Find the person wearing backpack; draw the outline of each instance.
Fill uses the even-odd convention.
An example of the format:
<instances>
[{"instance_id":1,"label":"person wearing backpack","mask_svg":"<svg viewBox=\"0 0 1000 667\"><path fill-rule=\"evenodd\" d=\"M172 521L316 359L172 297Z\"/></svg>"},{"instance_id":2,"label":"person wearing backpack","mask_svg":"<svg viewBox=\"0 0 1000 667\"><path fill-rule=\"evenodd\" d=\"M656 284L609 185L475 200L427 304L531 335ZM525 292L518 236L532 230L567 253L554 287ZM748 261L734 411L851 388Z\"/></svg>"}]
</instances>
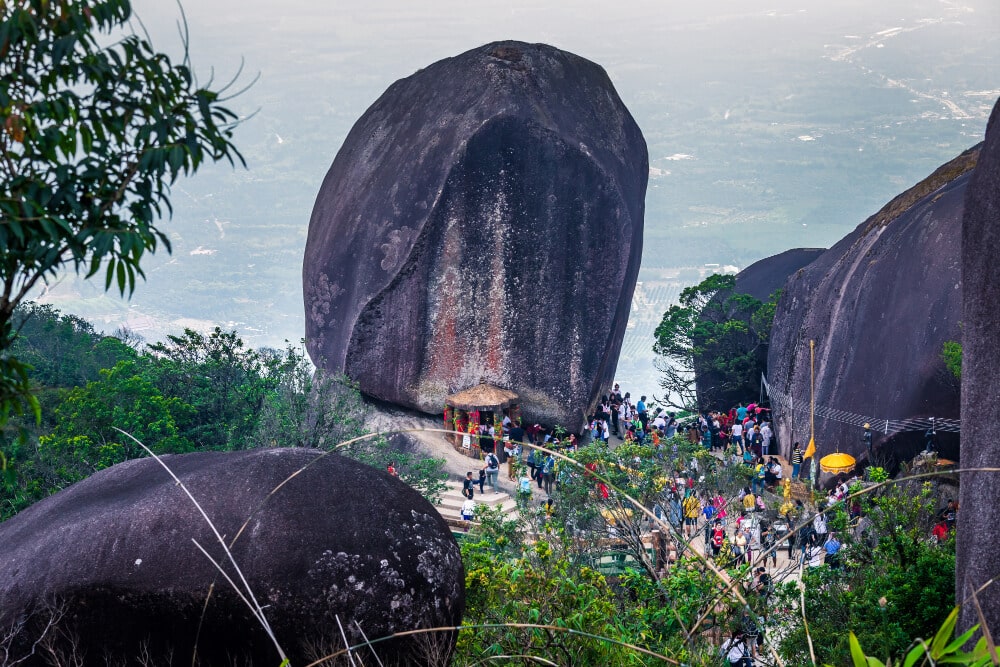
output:
<instances>
[{"instance_id":1,"label":"person wearing backpack","mask_svg":"<svg viewBox=\"0 0 1000 667\"><path fill-rule=\"evenodd\" d=\"M486 472L486 483L492 488L494 493L499 493L498 484L497 485L498 479L500 463L498 457L494 452L491 452L486 455L486 464L484 468Z\"/></svg>"},{"instance_id":2,"label":"person wearing backpack","mask_svg":"<svg viewBox=\"0 0 1000 667\"><path fill-rule=\"evenodd\" d=\"M766 467L764 466L763 459L758 457L754 470L753 476L751 480L751 489L755 495L764 490L766 473Z\"/></svg>"},{"instance_id":3,"label":"person wearing backpack","mask_svg":"<svg viewBox=\"0 0 1000 667\"><path fill-rule=\"evenodd\" d=\"M543 464L542 471L542 476L544 479L544 489L547 494L552 495L553 485L555 477L555 468L556 462L554 456L550 453Z\"/></svg>"}]
</instances>

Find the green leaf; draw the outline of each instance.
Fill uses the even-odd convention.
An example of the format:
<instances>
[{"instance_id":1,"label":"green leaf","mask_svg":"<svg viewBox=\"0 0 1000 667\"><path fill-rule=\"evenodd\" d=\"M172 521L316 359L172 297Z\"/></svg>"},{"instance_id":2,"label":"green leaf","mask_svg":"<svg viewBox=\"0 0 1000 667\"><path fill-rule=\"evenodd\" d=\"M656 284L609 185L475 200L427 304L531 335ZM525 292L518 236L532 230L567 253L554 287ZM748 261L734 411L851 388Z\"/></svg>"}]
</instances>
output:
<instances>
[{"instance_id":1,"label":"green leaf","mask_svg":"<svg viewBox=\"0 0 1000 667\"><path fill-rule=\"evenodd\" d=\"M952 636L958 617L959 609L956 605L939 629L931 643L930 652L931 658L936 659L944 655L944 650Z\"/></svg>"},{"instance_id":2,"label":"green leaf","mask_svg":"<svg viewBox=\"0 0 1000 667\"><path fill-rule=\"evenodd\" d=\"M959 650L975 633L980 626L976 625L971 628L953 641L948 646L944 648L943 653L946 656Z\"/></svg>"},{"instance_id":3,"label":"green leaf","mask_svg":"<svg viewBox=\"0 0 1000 667\"><path fill-rule=\"evenodd\" d=\"M923 642L919 642L910 649L905 658L903 663L903 667L913 667L919 659L925 655L926 651L926 646Z\"/></svg>"},{"instance_id":4,"label":"green leaf","mask_svg":"<svg viewBox=\"0 0 1000 667\"><path fill-rule=\"evenodd\" d=\"M851 631L849 634L849 643L852 660L855 667L867 667L868 663L865 655L855 634Z\"/></svg>"}]
</instances>

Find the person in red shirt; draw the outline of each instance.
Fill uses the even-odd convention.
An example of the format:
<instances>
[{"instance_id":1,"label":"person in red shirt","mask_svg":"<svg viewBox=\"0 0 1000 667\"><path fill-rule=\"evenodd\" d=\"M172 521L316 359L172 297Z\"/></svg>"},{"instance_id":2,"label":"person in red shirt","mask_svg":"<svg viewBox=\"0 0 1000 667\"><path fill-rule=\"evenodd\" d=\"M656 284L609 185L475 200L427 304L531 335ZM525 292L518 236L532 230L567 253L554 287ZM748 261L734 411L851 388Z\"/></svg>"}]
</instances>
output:
<instances>
[{"instance_id":1,"label":"person in red shirt","mask_svg":"<svg viewBox=\"0 0 1000 667\"><path fill-rule=\"evenodd\" d=\"M944 520L937 522L933 529L932 534L939 544L947 539L949 531L946 523Z\"/></svg>"}]
</instances>

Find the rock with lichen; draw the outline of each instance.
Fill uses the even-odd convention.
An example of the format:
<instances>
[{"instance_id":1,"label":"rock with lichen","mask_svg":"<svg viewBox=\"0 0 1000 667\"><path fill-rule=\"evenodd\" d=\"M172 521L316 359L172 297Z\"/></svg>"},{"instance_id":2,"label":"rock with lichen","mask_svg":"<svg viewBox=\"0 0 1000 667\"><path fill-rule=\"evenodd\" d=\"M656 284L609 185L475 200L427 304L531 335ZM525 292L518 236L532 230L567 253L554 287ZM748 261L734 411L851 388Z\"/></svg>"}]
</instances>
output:
<instances>
[{"instance_id":1,"label":"rock with lichen","mask_svg":"<svg viewBox=\"0 0 1000 667\"><path fill-rule=\"evenodd\" d=\"M239 573L185 490L153 459L132 460L102 471L38 503L0 525L0 621L4 631L21 626L6 655L11 661L36 651L24 665L43 664L43 656L60 655L69 664L139 664L143 655L152 656L155 664L198 665L279 664L279 655L264 626L235 591L234 584L249 601L244 578L277 641L295 665L303 665L352 643L383 637L399 631L459 624L464 606L464 577L459 550L447 525L427 500L398 479L347 458L314 450L277 449L164 456L163 460L202 507L229 548ZM454 634L439 632L426 641L402 639L376 645L383 665L424 665L454 649Z\"/></svg>"},{"instance_id":2,"label":"rock with lichen","mask_svg":"<svg viewBox=\"0 0 1000 667\"><path fill-rule=\"evenodd\" d=\"M303 267L307 348L317 367L354 378L363 393L386 402L437 414L449 394L485 382L518 392L526 419L577 428L614 376L640 262L648 157L643 136L601 66L547 45L499 41L435 63L392 85L355 124L330 168L316 201L310 225Z\"/></svg>"},{"instance_id":3,"label":"rock with lichen","mask_svg":"<svg viewBox=\"0 0 1000 667\"><path fill-rule=\"evenodd\" d=\"M980 158L967 189L961 234L964 295L962 312L963 344L961 405L962 427L961 467L966 470L961 476L956 551L956 602L962 604L962 624L966 627L985 622L995 637L1000 621L1000 590L993 581L1000 569L1000 552L997 548L1000 507L996 469L1000 468L1000 447L995 428L1000 419L1000 391L997 376L1000 360L1000 266L996 256L1000 243L1000 104L999 100L992 112Z\"/></svg>"}]
</instances>

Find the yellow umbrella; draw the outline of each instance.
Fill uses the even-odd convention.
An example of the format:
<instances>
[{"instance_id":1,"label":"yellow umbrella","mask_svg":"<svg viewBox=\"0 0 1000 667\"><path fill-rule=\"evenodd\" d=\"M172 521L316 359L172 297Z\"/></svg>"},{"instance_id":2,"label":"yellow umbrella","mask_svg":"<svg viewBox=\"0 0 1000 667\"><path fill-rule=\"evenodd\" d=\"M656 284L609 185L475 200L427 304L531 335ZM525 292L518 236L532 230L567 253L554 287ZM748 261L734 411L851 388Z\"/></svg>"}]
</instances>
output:
<instances>
[{"instance_id":1,"label":"yellow umbrella","mask_svg":"<svg viewBox=\"0 0 1000 667\"><path fill-rule=\"evenodd\" d=\"M820 458L820 468L825 472L834 474L850 472L854 469L856 462L854 457L845 453L836 452Z\"/></svg>"}]
</instances>

